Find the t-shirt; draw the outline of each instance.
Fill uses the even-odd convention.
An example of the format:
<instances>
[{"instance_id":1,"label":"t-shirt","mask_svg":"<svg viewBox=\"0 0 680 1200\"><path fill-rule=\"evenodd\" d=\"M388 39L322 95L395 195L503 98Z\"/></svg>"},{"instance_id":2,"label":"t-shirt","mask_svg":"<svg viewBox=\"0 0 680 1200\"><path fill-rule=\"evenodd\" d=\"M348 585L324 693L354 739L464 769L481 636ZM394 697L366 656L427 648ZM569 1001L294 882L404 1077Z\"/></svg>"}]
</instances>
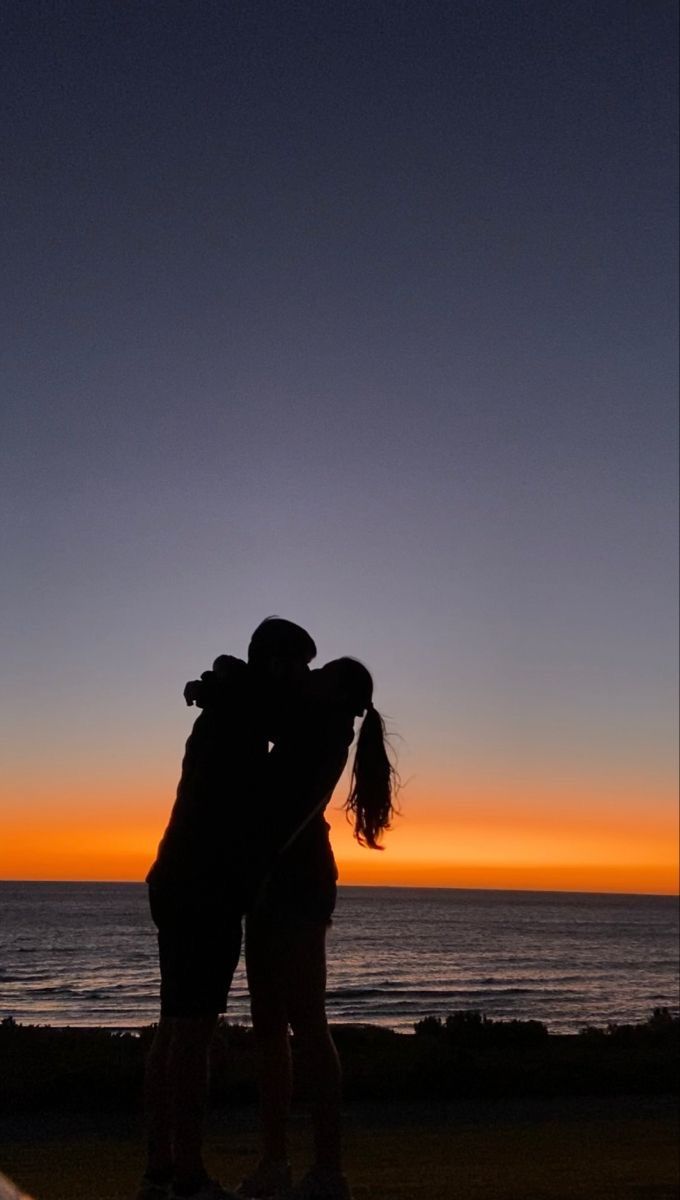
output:
<instances>
[{"instance_id":1,"label":"t-shirt","mask_svg":"<svg viewBox=\"0 0 680 1200\"><path fill-rule=\"evenodd\" d=\"M257 832L260 827L260 809L267 765L267 738L248 667L243 661L231 658L218 675L207 671L196 702L203 708L187 741L174 805L155 860L147 878L152 886L220 902L227 900L243 907L245 894L253 888L253 877L259 875L258 857L266 853Z\"/></svg>"},{"instance_id":2,"label":"t-shirt","mask_svg":"<svg viewBox=\"0 0 680 1200\"><path fill-rule=\"evenodd\" d=\"M278 738L269 756L267 796L268 824L272 831L273 861L271 876L277 892L313 893L317 889L326 889L337 875L323 807L314 812L324 798L328 801L343 772L354 735L353 717L338 706L311 700L301 706ZM315 813L288 845L289 840L311 814Z\"/></svg>"}]
</instances>

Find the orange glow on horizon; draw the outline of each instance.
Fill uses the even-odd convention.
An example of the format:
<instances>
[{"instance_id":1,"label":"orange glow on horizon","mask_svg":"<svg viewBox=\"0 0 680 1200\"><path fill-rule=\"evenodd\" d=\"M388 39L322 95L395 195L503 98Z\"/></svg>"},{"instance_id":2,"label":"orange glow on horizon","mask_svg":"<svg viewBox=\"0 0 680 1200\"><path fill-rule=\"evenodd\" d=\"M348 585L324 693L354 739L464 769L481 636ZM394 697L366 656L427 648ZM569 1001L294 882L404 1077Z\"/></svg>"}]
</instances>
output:
<instances>
[{"instance_id":1,"label":"orange glow on horizon","mask_svg":"<svg viewBox=\"0 0 680 1200\"><path fill-rule=\"evenodd\" d=\"M540 796L476 793L469 788L463 802L440 795L436 801L410 795L386 840L383 854L359 848L337 803L328 812L342 883L355 885L485 888L676 894L678 890L677 818L639 813L621 805L615 814L601 803L569 804L566 796L553 796L541 803ZM110 788L93 803L91 795L70 793L68 801L24 796L0 828L0 879L143 881L164 827L170 807L166 789L146 792L142 800Z\"/></svg>"}]
</instances>

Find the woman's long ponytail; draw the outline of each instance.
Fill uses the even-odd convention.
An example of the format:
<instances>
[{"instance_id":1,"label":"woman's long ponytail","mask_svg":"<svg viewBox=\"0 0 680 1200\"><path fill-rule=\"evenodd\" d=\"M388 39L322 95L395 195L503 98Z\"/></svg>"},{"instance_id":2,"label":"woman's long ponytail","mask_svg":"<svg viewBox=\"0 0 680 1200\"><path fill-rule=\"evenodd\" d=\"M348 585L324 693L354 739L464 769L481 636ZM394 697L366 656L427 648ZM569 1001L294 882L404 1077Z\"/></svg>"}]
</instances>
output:
<instances>
[{"instance_id":1,"label":"woman's long ponytail","mask_svg":"<svg viewBox=\"0 0 680 1200\"><path fill-rule=\"evenodd\" d=\"M384 848L377 843L383 832L389 829L394 811L394 802L398 781L395 769L389 759L386 747L386 734L384 722L380 714L371 703L367 707L358 737L352 770L350 792L345 805L347 813L353 815L354 821L355 837L360 844L379 850Z\"/></svg>"}]
</instances>

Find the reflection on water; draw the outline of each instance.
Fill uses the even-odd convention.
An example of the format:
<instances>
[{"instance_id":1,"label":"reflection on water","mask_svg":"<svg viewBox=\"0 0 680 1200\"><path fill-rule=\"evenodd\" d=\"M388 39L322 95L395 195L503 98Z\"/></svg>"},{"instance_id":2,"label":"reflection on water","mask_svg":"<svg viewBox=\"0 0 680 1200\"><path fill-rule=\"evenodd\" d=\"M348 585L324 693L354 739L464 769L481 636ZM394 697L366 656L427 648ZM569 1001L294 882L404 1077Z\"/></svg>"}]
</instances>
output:
<instances>
[{"instance_id":1,"label":"reflection on water","mask_svg":"<svg viewBox=\"0 0 680 1200\"><path fill-rule=\"evenodd\" d=\"M676 898L458 890L341 888L335 922L329 936L329 1011L332 1021L369 1022L407 1030L426 1014L443 1015L456 1009L476 1008L496 1018L536 1018L558 1031L578 1030L582 1025L644 1020L655 1006L677 1006L678 970L678 911ZM11 1015L21 1022L129 1027L156 1020L158 983L154 929L147 912L145 887L134 884L0 884L0 1017ZM243 968L239 967L230 1004L229 1019L246 1022L249 1013Z\"/></svg>"}]
</instances>

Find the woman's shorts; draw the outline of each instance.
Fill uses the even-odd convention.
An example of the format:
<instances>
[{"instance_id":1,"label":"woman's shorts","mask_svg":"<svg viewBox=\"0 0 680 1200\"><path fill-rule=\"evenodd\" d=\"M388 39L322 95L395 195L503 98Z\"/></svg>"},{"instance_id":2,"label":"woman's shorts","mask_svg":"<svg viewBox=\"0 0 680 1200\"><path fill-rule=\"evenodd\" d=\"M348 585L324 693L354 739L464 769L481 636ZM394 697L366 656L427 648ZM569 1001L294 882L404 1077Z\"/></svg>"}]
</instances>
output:
<instances>
[{"instance_id":1,"label":"woman's shorts","mask_svg":"<svg viewBox=\"0 0 680 1200\"><path fill-rule=\"evenodd\" d=\"M259 895L257 908L267 907L273 920L278 915L287 920L320 922L329 926L336 905L338 872L328 835L328 826L323 820L320 826L312 828L277 859Z\"/></svg>"},{"instance_id":2,"label":"woman's shorts","mask_svg":"<svg viewBox=\"0 0 680 1200\"><path fill-rule=\"evenodd\" d=\"M195 1017L208 1016L226 1011L228 994L241 951L242 931L242 914L237 908L198 896L179 896L150 885L149 899L152 918L157 927L161 983L161 1017Z\"/></svg>"},{"instance_id":3,"label":"woman's shorts","mask_svg":"<svg viewBox=\"0 0 680 1200\"><path fill-rule=\"evenodd\" d=\"M275 871L266 881L250 911L268 912L270 920L301 921L310 921L330 925L337 900L337 880L328 872L298 877Z\"/></svg>"}]
</instances>

